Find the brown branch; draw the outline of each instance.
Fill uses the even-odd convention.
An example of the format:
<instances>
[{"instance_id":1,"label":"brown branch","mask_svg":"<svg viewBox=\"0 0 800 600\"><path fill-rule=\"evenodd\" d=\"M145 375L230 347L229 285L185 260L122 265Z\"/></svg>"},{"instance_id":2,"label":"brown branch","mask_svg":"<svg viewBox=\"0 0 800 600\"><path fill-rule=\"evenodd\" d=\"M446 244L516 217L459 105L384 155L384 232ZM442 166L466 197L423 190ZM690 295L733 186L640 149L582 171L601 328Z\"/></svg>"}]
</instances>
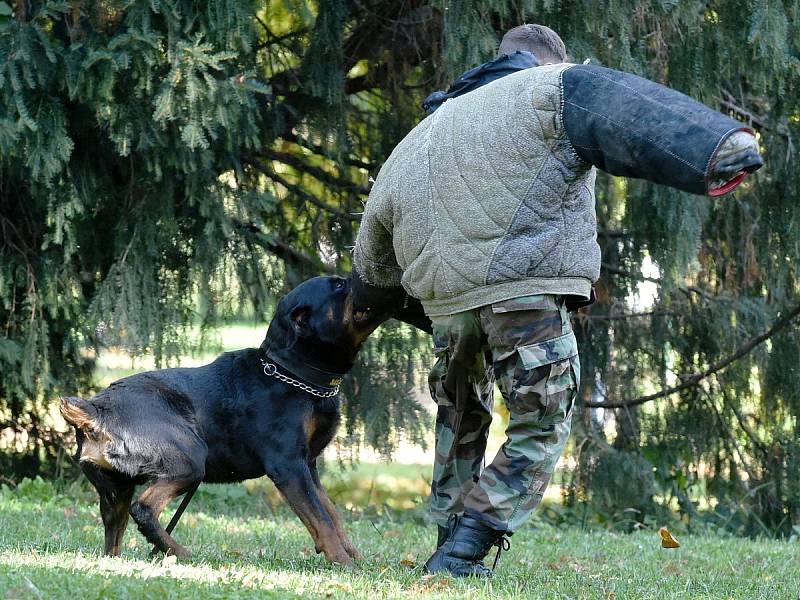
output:
<instances>
[{"instance_id":1,"label":"brown branch","mask_svg":"<svg viewBox=\"0 0 800 600\"><path fill-rule=\"evenodd\" d=\"M680 313L669 311L647 311L643 312L633 313L611 314L602 315L594 314L587 314L586 317L590 320L612 321L617 320L623 320L647 317L662 317L679 316Z\"/></svg>"},{"instance_id":2,"label":"brown branch","mask_svg":"<svg viewBox=\"0 0 800 600\"><path fill-rule=\"evenodd\" d=\"M660 279L648 277L643 275L622 270L607 263L601 263L601 268L605 271L609 273L636 280L650 282L660 284L662 283Z\"/></svg>"},{"instance_id":3,"label":"brown branch","mask_svg":"<svg viewBox=\"0 0 800 600\"><path fill-rule=\"evenodd\" d=\"M317 166L310 165L296 156L289 153L269 150L265 150L262 155L265 159L278 161L288 165L300 171L308 174L324 184L341 189L349 190L357 194L365 196L369 194L369 188L357 184L344 178L338 177Z\"/></svg>"},{"instance_id":4,"label":"brown branch","mask_svg":"<svg viewBox=\"0 0 800 600\"><path fill-rule=\"evenodd\" d=\"M722 370L751 351L756 347L789 325L796 318L800 315L800 303L787 314L776 321L769 330L752 338L729 356L711 366L703 372L686 377L681 384L660 391L656 393L629 400L625 400L617 402L604 402L586 401L583 405L589 408L618 408L636 406L661 398L666 397L681 391L694 387L708 377Z\"/></svg>"},{"instance_id":5,"label":"brown branch","mask_svg":"<svg viewBox=\"0 0 800 600\"><path fill-rule=\"evenodd\" d=\"M724 404L733 413L742 429L747 435L756 448L764 455L768 455L768 450L762 441L758 438L753 430L749 427L740 411L736 408L735 404L730 397L718 374L716 374L715 378L719 387L723 398Z\"/></svg>"},{"instance_id":6,"label":"brown branch","mask_svg":"<svg viewBox=\"0 0 800 600\"><path fill-rule=\"evenodd\" d=\"M360 221L361 216L348 213L329 205L306 192L299 186L291 183L282 177L266 168L256 159L248 157L242 157L242 162L247 163L273 181L286 188L289 192L329 213L348 220L355 221Z\"/></svg>"},{"instance_id":7,"label":"brown branch","mask_svg":"<svg viewBox=\"0 0 800 600\"><path fill-rule=\"evenodd\" d=\"M624 238L632 236L634 232L623 230L616 230L598 229L597 233L598 237L611 238Z\"/></svg>"},{"instance_id":8,"label":"brown branch","mask_svg":"<svg viewBox=\"0 0 800 600\"><path fill-rule=\"evenodd\" d=\"M303 265L315 270L327 273L334 273L337 271L333 267L324 263L318 258L313 257L297 250L289 244L266 233L253 223L247 223L240 221L235 221L235 225L239 230L253 235L255 242L285 262L297 265Z\"/></svg>"},{"instance_id":9,"label":"brown branch","mask_svg":"<svg viewBox=\"0 0 800 600\"><path fill-rule=\"evenodd\" d=\"M754 125L761 129L776 131L781 137L789 138L789 133L782 126L773 127L766 123L766 121L761 117L735 103L736 97L727 90L722 90L727 99L716 97L715 98L721 105L730 110L747 119L751 125Z\"/></svg>"},{"instance_id":10,"label":"brown branch","mask_svg":"<svg viewBox=\"0 0 800 600\"><path fill-rule=\"evenodd\" d=\"M292 142L298 146L314 153L332 160L324 147L320 145L315 144L293 132L288 132L280 137L285 141ZM372 172L377 170L377 164L373 163L369 163L352 157L347 157L343 160L350 166L366 170Z\"/></svg>"},{"instance_id":11,"label":"brown branch","mask_svg":"<svg viewBox=\"0 0 800 600\"><path fill-rule=\"evenodd\" d=\"M713 399L710 394L706 392L704 394L712 411L720 424L720 428L727 434L728 439L731 444L723 442L727 447L729 453L738 455L739 462L751 480L756 480L752 471L749 467L741 450L738 441L733 432L726 422L723 416L717 408Z\"/></svg>"}]
</instances>

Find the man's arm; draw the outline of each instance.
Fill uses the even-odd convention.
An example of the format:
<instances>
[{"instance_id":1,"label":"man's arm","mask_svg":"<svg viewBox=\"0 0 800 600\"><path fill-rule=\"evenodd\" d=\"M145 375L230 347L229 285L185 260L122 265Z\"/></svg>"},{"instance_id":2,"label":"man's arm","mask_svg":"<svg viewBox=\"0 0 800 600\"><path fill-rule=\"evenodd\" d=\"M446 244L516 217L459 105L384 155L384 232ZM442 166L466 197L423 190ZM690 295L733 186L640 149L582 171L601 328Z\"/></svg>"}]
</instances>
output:
<instances>
[{"instance_id":1,"label":"man's arm","mask_svg":"<svg viewBox=\"0 0 800 600\"><path fill-rule=\"evenodd\" d=\"M397 262L394 250L392 235L392 214L391 199L379 181L372 190L362 220L355 246L353 260L352 287L354 310L372 313L372 318L383 320L393 317L410 324L428 333L432 330L430 320L425 314L419 301L408 296L401 284L402 271Z\"/></svg>"},{"instance_id":2,"label":"man's arm","mask_svg":"<svg viewBox=\"0 0 800 600\"><path fill-rule=\"evenodd\" d=\"M587 162L611 174L644 179L697 194L721 195L732 190L744 179L745 174L756 170L763 165L756 139L750 130L737 121L704 105L681 93L651 81L623 72L591 65L576 65L563 72L563 122L566 133L578 156Z\"/></svg>"},{"instance_id":3,"label":"man's arm","mask_svg":"<svg viewBox=\"0 0 800 600\"><path fill-rule=\"evenodd\" d=\"M389 288L401 286L402 270L399 266L395 255L393 243L393 213L390 183L387 179L379 176L366 203L355 245L353 257L353 270L358 272L361 280L366 284L380 288Z\"/></svg>"}]
</instances>

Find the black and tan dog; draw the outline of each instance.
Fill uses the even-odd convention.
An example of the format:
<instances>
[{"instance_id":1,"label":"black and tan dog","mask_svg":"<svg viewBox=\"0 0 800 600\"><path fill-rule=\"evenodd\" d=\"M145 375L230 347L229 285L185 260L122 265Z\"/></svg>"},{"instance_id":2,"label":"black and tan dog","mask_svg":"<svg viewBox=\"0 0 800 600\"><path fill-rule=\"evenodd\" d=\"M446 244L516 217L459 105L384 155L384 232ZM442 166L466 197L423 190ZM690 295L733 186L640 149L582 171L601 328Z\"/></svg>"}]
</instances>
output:
<instances>
[{"instance_id":1,"label":"black and tan dog","mask_svg":"<svg viewBox=\"0 0 800 600\"><path fill-rule=\"evenodd\" d=\"M204 367L166 369L133 375L115 382L90 400L63 397L60 408L64 418L76 427L80 467L98 491L105 532L105 553L118 556L129 513L144 536L161 551L185 557L189 553L159 524L159 516L169 501L204 482L235 482L267 474L313 537L316 549L334 563L349 564L360 555L346 534L336 508L321 485L316 466L317 457L333 437L340 417L336 393L341 376L351 369L360 346L382 319L361 313L354 314L350 281L337 277L317 277L302 284L280 300L262 347L225 353ZM143 493L132 503L135 485L148 484Z\"/></svg>"}]
</instances>

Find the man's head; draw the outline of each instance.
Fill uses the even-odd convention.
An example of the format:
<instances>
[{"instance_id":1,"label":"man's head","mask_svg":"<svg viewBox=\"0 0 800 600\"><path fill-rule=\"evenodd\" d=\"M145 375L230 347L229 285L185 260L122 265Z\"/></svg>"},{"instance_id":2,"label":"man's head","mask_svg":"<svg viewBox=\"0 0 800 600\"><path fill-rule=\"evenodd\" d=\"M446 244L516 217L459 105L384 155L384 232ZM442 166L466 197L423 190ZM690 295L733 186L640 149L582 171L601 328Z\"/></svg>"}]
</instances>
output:
<instances>
[{"instance_id":1,"label":"man's head","mask_svg":"<svg viewBox=\"0 0 800 600\"><path fill-rule=\"evenodd\" d=\"M567 59L566 47L556 32L546 26L535 24L525 24L509 30L504 36L499 47L498 55L509 54L519 51L527 51L535 55L540 64L555 63L564 63Z\"/></svg>"}]
</instances>

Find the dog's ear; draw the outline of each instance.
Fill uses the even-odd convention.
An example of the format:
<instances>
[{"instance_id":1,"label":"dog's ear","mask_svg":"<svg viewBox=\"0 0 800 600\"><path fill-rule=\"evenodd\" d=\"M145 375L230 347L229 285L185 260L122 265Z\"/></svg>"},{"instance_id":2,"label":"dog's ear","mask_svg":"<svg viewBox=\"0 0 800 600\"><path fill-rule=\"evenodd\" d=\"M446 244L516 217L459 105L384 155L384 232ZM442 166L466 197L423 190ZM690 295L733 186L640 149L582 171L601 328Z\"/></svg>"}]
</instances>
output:
<instances>
[{"instance_id":1,"label":"dog's ear","mask_svg":"<svg viewBox=\"0 0 800 600\"><path fill-rule=\"evenodd\" d=\"M310 307L306 306L297 306L290 312L290 320L294 331L297 336L303 338L311 337L313 333L313 330L310 323L311 311Z\"/></svg>"}]
</instances>

